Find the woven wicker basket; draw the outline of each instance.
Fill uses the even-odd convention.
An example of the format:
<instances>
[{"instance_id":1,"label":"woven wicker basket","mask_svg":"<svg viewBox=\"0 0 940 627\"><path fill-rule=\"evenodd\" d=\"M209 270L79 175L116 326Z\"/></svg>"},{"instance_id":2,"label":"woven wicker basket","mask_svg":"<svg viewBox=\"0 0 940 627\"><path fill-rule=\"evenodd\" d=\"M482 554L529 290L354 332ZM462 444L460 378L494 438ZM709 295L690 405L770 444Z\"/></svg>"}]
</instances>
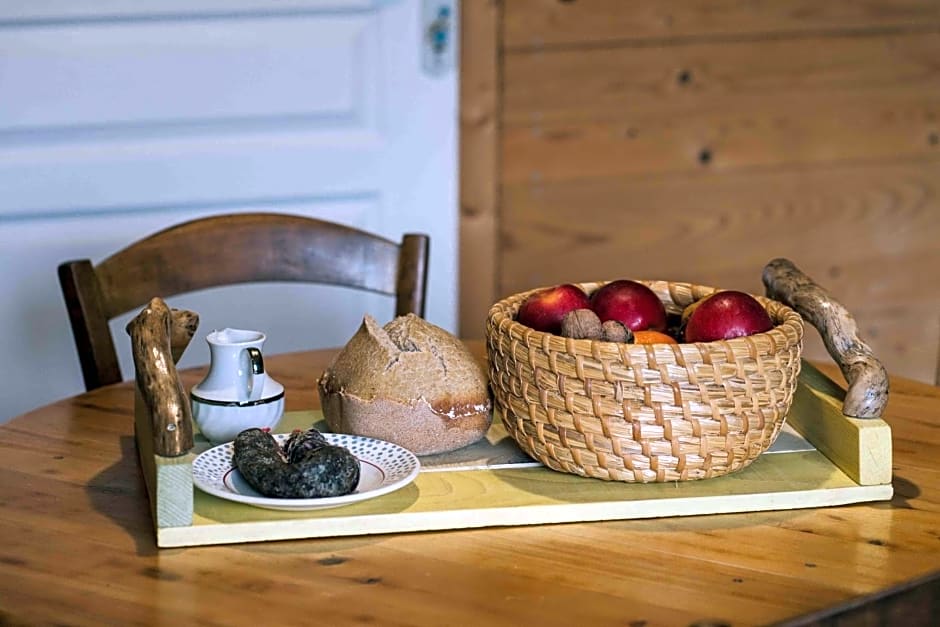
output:
<instances>
[{"instance_id":1,"label":"woven wicker basket","mask_svg":"<svg viewBox=\"0 0 940 627\"><path fill-rule=\"evenodd\" d=\"M747 466L773 443L791 406L801 365L803 322L800 314L781 303L757 295L776 325L770 332L710 343L637 345L573 339L536 331L515 321L516 311L532 290L498 301L489 311L485 329L490 379L496 408L501 411L506 429L524 451L551 469L589 477L626 482L661 482L703 479L724 475ZM716 288L665 281L640 281L653 289L671 314L679 314L686 305L714 292ZM605 283L580 284L589 294Z\"/></svg>"}]
</instances>

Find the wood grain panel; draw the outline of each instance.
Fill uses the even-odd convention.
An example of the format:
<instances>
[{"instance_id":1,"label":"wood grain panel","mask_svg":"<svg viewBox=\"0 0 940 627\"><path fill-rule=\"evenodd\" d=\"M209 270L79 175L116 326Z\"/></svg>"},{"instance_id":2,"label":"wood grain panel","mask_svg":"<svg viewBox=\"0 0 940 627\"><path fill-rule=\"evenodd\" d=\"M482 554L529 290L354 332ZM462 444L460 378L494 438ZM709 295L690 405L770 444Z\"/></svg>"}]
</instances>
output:
<instances>
[{"instance_id":1,"label":"wood grain panel","mask_svg":"<svg viewBox=\"0 0 940 627\"><path fill-rule=\"evenodd\" d=\"M935 382L940 339L940 289L934 268L940 267L940 186L940 4L929 0L848 0L844 2L707 0L624 3L620 0L515 0L501 4L499 135L497 162L500 185L494 216L500 226L496 253L497 297L539 285L625 276L694 281L762 293L759 270L772 256L789 256L857 314L863 332L892 373ZM828 358L817 333L807 333L807 356ZM471 248L480 241L471 234L462 244Z\"/></svg>"},{"instance_id":2,"label":"wood grain panel","mask_svg":"<svg viewBox=\"0 0 940 627\"><path fill-rule=\"evenodd\" d=\"M746 167L932 155L940 153L940 65L940 32L889 36L749 41L633 48L613 48L506 55L502 153L504 182L686 171L705 168L724 171Z\"/></svg>"},{"instance_id":3,"label":"wood grain panel","mask_svg":"<svg viewBox=\"0 0 940 627\"><path fill-rule=\"evenodd\" d=\"M460 244L459 248L460 292L459 335L465 338L483 338L484 323L489 306L495 301L498 253L497 244L498 221L497 206L499 173L498 168L499 116L500 88L499 84L498 31L499 10L494 3L473 2L461 4L462 59L460 73Z\"/></svg>"},{"instance_id":4,"label":"wood grain panel","mask_svg":"<svg viewBox=\"0 0 940 627\"><path fill-rule=\"evenodd\" d=\"M323 624L377 623L497 625L615 624L684 625L720 621L737 625L770 624L889 586L938 569L937 526L940 509L940 433L935 424L940 390L895 379L888 418L895 432L896 495L891 504L850 506L826 509L563 525L548 525L235 546L156 551L128 418L133 404L132 383L111 387L54 404L1 427L0 452L17 456L0 468L0 537L13 538L0 552L0 578L5 624L218 624L237 616L244 624L290 623L314 610ZM307 392L334 352L274 356L266 365L287 387L287 404L295 410L311 408ZM95 453L95 461L85 458L77 470L69 461L86 447ZM201 376L186 372L187 386Z\"/></svg>"},{"instance_id":5,"label":"wood grain panel","mask_svg":"<svg viewBox=\"0 0 940 627\"><path fill-rule=\"evenodd\" d=\"M504 46L508 49L565 45L596 45L617 42L690 37L757 36L773 33L803 34L824 31L855 31L914 28L940 24L940 5L932 0L853 0L821 3L817 0L780 0L772 2L756 2L744 0L668 0L661 2L624 2L620 0L581 0L577 1L541 0L512 0L504 3Z\"/></svg>"},{"instance_id":6,"label":"wood grain panel","mask_svg":"<svg viewBox=\"0 0 940 627\"><path fill-rule=\"evenodd\" d=\"M860 36L841 36L670 44L643 47L613 46L585 49L565 49L505 54L503 122L510 125L534 125L540 123L621 119L658 109L664 105L693 109L745 96L777 97L795 93L803 97L809 92L835 95L877 90L929 86L940 78L936 60L940 54L940 32Z\"/></svg>"},{"instance_id":7,"label":"wood grain panel","mask_svg":"<svg viewBox=\"0 0 940 627\"><path fill-rule=\"evenodd\" d=\"M933 382L940 332L940 287L936 271L940 262L940 158L921 162L805 168L720 175L705 173L683 176L607 178L568 182L514 183L503 186L501 238L503 245L499 291L503 295L564 281L591 281L625 277L687 281L763 294L760 276L764 263L777 256L789 257L857 315L863 335L892 373ZM814 357L827 356L817 334L807 333L807 354Z\"/></svg>"}]
</instances>

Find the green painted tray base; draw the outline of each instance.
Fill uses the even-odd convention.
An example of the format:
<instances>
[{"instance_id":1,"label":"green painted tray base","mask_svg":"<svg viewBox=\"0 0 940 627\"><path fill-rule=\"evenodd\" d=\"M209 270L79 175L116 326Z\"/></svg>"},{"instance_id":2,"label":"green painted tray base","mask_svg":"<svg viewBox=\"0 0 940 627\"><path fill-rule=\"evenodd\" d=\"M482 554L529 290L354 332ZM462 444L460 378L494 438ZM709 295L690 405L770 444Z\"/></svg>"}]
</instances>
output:
<instances>
[{"instance_id":1,"label":"green painted tray base","mask_svg":"<svg viewBox=\"0 0 940 627\"><path fill-rule=\"evenodd\" d=\"M664 484L633 484L587 479L538 467L509 465L474 469L473 464L457 464L461 469L424 469L412 484L396 492L372 500L333 509L305 512L271 511L219 499L194 488L192 525L156 527L158 547L173 547L305 538L346 536L498 526L629 519L823 507L890 499L893 493L890 481L890 428L881 420L854 421L841 415L840 388L806 363L789 422L813 444L799 451L766 453L743 471L715 479ZM287 413L277 431L306 427L320 419L319 411ZM497 446L506 435L497 421L483 446Z\"/></svg>"}]
</instances>

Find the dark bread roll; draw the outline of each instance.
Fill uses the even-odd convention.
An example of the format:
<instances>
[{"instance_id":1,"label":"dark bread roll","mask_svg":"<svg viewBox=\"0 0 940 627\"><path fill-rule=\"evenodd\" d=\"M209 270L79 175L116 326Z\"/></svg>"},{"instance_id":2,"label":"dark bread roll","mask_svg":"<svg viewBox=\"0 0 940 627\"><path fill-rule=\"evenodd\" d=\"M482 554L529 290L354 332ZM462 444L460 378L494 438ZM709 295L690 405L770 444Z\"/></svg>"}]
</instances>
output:
<instances>
[{"instance_id":1,"label":"dark bread roll","mask_svg":"<svg viewBox=\"0 0 940 627\"><path fill-rule=\"evenodd\" d=\"M318 390L324 415L331 431L381 439L403 446L417 455L427 455L451 451L473 443L485 435L492 421L491 402L486 375L474 357L455 336L413 314L394 318L382 328L368 314L358 330L319 379Z\"/></svg>"},{"instance_id":2,"label":"dark bread roll","mask_svg":"<svg viewBox=\"0 0 940 627\"><path fill-rule=\"evenodd\" d=\"M356 490L360 477L360 465L358 459L346 448L328 444L325 439L310 446L299 446L296 455L285 456L285 451L268 431L251 427L239 433L234 441L233 461L244 479L259 492L267 497L305 499L346 495ZM291 435L291 441L297 441L297 436Z\"/></svg>"}]
</instances>

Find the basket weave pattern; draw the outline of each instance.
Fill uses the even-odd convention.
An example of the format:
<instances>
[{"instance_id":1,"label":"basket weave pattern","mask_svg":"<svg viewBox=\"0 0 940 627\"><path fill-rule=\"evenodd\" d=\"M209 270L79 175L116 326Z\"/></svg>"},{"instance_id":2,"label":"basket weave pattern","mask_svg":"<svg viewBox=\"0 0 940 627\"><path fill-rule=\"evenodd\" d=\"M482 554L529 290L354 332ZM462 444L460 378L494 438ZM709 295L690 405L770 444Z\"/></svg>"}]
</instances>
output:
<instances>
[{"instance_id":1,"label":"basket weave pattern","mask_svg":"<svg viewBox=\"0 0 940 627\"><path fill-rule=\"evenodd\" d=\"M600 479L630 482L658 482L703 479L723 475L746 467L773 443L791 406L800 368L804 324L798 313L778 302L755 296L765 307L776 325L770 332L710 343L638 345L566 338L533 330L515 321L515 314L531 290L498 301L489 311L485 330L490 380L496 408L501 411L507 431L525 452L551 469ZM710 287L663 281L640 281L653 289L671 313L680 313L685 306L717 290ZM605 284L601 282L580 284L588 294Z\"/></svg>"}]
</instances>

